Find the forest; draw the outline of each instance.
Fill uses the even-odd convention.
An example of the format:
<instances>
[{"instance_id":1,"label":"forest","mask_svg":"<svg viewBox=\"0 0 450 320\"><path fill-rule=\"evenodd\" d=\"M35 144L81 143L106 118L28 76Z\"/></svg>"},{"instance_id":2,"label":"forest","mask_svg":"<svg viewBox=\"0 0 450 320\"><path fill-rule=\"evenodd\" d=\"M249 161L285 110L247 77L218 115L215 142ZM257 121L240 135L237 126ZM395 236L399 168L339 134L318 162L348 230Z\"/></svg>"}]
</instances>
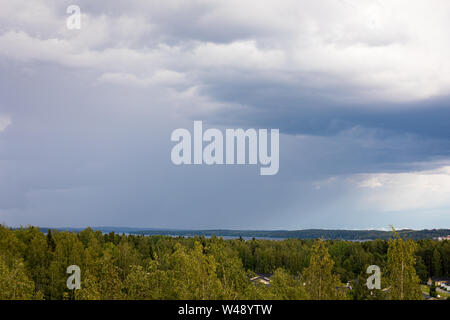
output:
<instances>
[{"instance_id":1,"label":"forest","mask_svg":"<svg viewBox=\"0 0 450 320\"><path fill-rule=\"evenodd\" d=\"M49 230L43 231L36 227L27 227L15 229L0 224L0 299L42 299L49 300L72 299L88 300L107 299L224 299L228 300L241 299L337 300L344 299L364 300L373 299L414 300L423 299L421 287L430 277L450 277L450 241L404 239L393 230L390 240L376 240L360 242L339 240L307 239L263 240L259 239L245 240L241 238L226 240L216 236L175 237L160 235L129 235L96 231L89 228L76 232ZM381 288L369 290L366 285L368 265L378 265L381 269ZM78 265L81 271L81 289L69 290L67 286L67 267L71 265ZM258 277L270 279L269 283L259 282Z\"/></svg>"}]
</instances>

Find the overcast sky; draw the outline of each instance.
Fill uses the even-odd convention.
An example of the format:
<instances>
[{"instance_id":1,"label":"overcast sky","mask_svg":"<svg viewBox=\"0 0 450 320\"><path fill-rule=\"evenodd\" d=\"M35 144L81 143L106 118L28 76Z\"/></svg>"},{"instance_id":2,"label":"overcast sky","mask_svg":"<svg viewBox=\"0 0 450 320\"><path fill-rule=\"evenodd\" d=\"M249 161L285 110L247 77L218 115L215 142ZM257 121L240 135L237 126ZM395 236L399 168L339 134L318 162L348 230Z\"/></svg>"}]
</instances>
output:
<instances>
[{"instance_id":1,"label":"overcast sky","mask_svg":"<svg viewBox=\"0 0 450 320\"><path fill-rule=\"evenodd\" d=\"M163 228L303 229L308 228L388 228L392 224L398 228L450 228L450 2L446 0L378 0L262 1L258 0L186 1L0 0L0 222L10 225L69 226L119 226ZM226 128L280 128L280 169L276 176L259 176L259 166L176 166L170 161L171 133L176 128L193 129L193 120L202 120L205 127ZM77 4L82 11L81 30L67 30L67 6Z\"/></svg>"}]
</instances>

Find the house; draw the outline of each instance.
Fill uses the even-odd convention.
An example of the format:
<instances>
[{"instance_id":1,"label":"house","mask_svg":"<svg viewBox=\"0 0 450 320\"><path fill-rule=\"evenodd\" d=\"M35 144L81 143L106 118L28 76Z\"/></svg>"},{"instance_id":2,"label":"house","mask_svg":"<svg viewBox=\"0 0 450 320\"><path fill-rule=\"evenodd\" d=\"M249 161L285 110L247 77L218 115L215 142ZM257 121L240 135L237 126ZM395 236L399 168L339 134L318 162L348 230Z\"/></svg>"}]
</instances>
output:
<instances>
[{"instance_id":1,"label":"house","mask_svg":"<svg viewBox=\"0 0 450 320\"><path fill-rule=\"evenodd\" d=\"M340 292L344 294L344 295L348 293L348 292L352 290L352 288L351 287L346 285L347 286L339 286L335 287L335 289L337 293Z\"/></svg>"},{"instance_id":2,"label":"house","mask_svg":"<svg viewBox=\"0 0 450 320\"><path fill-rule=\"evenodd\" d=\"M445 284L443 282L440 286L440 288L447 291L448 292L450 292L450 286L449 284Z\"/></svg>"},{"instance_id":3,"label":"house","mask_svg":"<svg viewBox=\"0 0 450 320\"><path fill-rule=\"evenodd\" d=\"M255 283L256 282L261 283L268 286L269 284L270 286L270 279L271 275L265 274L257 274L257 275L251 278L250 277L250 281Z\"/></svg>"},{"instance_id":4,"label":"house","mask_svg":"<svg viewBox=\"0 0 450 320\"><path fill-rule=\"evenodd\" d=\"M432 277L432 278L428 280L428 285L432 285L431 284L433 281L437 287L440 287L442 285L450 285L450 278L438 277Z\"/></svg>"}]
</instances>

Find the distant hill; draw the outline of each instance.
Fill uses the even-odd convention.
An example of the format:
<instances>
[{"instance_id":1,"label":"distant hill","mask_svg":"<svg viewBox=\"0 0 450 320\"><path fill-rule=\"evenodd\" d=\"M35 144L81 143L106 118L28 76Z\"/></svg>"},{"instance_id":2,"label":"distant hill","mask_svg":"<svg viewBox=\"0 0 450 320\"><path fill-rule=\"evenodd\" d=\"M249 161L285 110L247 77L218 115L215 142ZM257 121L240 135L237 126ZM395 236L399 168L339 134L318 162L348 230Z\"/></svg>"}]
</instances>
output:
<instances>
[{"instance_id":1,"label":"distant hill","mask_svg":"<svg viewBox=\"0 0 450 320\"><path fill-rule=\"evenodd\" d=\"M308 239L325 238L323 239L358 241L379 239L386 240L392 238L392 232L388 231L374 230L337 230L315 229L295 230L291 231L287 230L194 230L168 229L151 229L123 227L93 227L92 230L98 230L105 233L123 233L141 235L159 235L182 236L188 237L195 236L212 236L254 238L275 238L283 239L287 238ZM427 239L450 235L450 229L412 230L404 229L398 231L401 237L414 240ZM53 229L77 232L83 230L83 228L51 228ZM40 229L46 233L49 229L44 227Z\"/></svg>"}]
</instances>

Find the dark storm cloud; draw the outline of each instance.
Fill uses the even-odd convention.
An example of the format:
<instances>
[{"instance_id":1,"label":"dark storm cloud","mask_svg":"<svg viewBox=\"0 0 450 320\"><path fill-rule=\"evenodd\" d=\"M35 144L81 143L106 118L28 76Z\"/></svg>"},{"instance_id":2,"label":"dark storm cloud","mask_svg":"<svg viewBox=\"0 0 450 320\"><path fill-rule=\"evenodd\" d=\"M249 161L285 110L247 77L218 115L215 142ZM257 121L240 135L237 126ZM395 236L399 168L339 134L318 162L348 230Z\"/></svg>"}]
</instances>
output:
<instances>
[{"instance_id":1,"label":"dark storm cloud","mask_svg":"<svg viewBox=\"0 0 450 320\"><path fill-rule=\"evenodd\" d=\"M448 162L450 146L449 69L448 2L436 0L425 3L405 1L288 1L284 2L238 1L79 1L83 16L81 30L69 31L65 26L67 1L35 0L2 1L0 17L0 222L54 226L118 225L185 228L282 228L289 229L313 227L384 227L393 222L400 226L419 227L448 226L449 190ZM260 177L255 166L174 166L170 161L170 133L177 128L192 129L192 120L203 120L208 127L280 128L280 172L274 177Z\"/></svg>"}]
</instances>

